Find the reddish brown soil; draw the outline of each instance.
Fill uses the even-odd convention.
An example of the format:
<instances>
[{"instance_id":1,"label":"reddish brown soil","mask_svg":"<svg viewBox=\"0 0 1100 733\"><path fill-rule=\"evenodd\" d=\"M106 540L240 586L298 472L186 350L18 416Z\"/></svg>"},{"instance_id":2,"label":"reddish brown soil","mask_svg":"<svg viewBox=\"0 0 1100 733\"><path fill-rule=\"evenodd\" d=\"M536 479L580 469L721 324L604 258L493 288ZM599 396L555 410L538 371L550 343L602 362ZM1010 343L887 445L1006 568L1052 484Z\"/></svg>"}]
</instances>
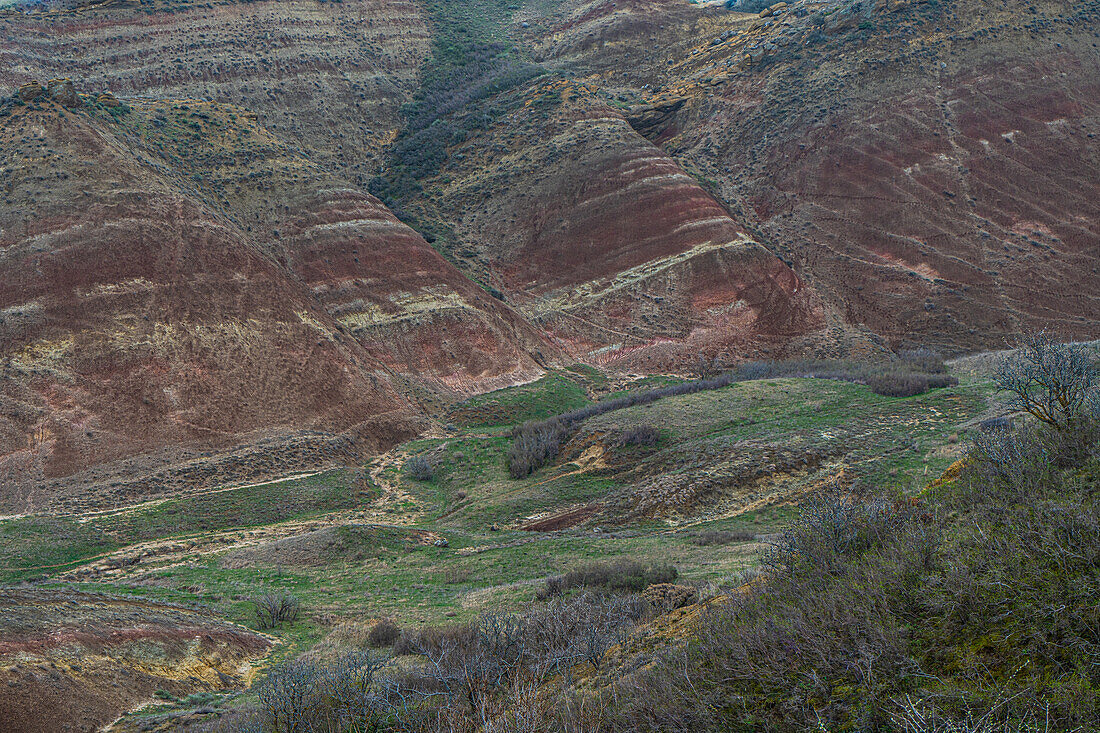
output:
<instances>
[{"instance_id":1,"label":"reddish brown soil","mask_svg":"<svg viewBox=\"0 0 1100 733\"><path fill-rule=\"evenodd\" d=\"M283 225L285 248L291 269L309 286L316 300L358 340L370 357L396 371L427 380L435 379L458 391L480 391L541 371L537 361L542 350L553 352L541 335L514 313L460 274L411 229L398 221L377 199L351 190L325 192L302 206L301 213Z\"/></svg>"},{"instance_id":2,"label":"reddish brown soil","mask_svg":"<svg viewBox=\"0 0 1100 733\"><path fill-rule=\"evenodd\" d=\"M448 148L446 164L410 209L455 234L442 257L363 190L399 128L430 39L419 5L398 0L261 2L104 8L38 13L0 12L0 87L65 74L85 95L111 89L135 108L117 116L37 100L3 119L0 200L0 397L0 512L39 509L86 486L121 481L140 493L151 474L203 458L202 481L251 479L277 465L280 440L312 467L358 456L415 433L454 396L527 380L566 357L637 370L679 369L702 354L733 358L881 353L882 347L927 343L952 351L994 346L1021 330L1046 326L1072 337L1100 337L1100 199L1099 2L892 1L841 5L799 0L767 20L671 0L571 0L518 10L516 33L536 59L558 72L497 95L495 121ZM504 294L493 299L461 273Z\"/></svg>"},{"instance_id":3,"label":"reddish brown soil","mask_svg":"<svg viewBox=\"0 0 1100 733\"><path fill-rule=\"evenodd\" d=\"M773 250L793 262L796 271L849 323L865 326L895 345L930 343L950 351L996 346L1023 330L1048 327L1067 336L1092 338L1100 334L1100 177L1096 176L1100 127L1100 60L1094 32L1100 17L1098 3L1010 2L998 5L966 0L952 3L880 2L863 14L841 11L824 17L814 3L796 3L791 13L765 21L730 21L728 32L716 27L662 77L671 95L691 100L650 133L717 182L721 196L738 207L744 222Z\"/></svg>"},{"instance_id":4,"label":"reddish brown soil","mask_svg":"<svg viewBox=\"0 0 1100 733\"><path fill-rule=\"evenodd\" d=\"M561 530L570 528L582 523L598 513L601 508L600 504L591 504L578 507L547 517L526 523L519 528L526 531L544 532Z\"/></svg>"},{"instance_id":5,"label":"reddish brown soil","mask_svg":"<svg viewBox=\"0 0 1100 733\"><path fill-rule=\"evenodd\" d=\"M696 359L700 351L732 359L783 351L792 340L818 337L827 323L820 301L788 266L760 245L683 167L632 129L621 113L595 98L586 87L565 82L538 82L519 93L523 109L456 149L455 163L443 171L447 182L430 192L439 210L459 221L460 248L478 253L470 268L488 262L488 277L529 317L575 354L589 360L645 370L671 369ZM508 149L506 159L489 151Z\"/></svg>"},{"instance_id":6,"label":"reddish brown soil","mask_svg":"<svg viewBox=\"0 0 1100 733\"><path fill-rule=\"evenodd\" d=\"M428 29L417 3L406 0L348 0L324 4L311 0L261 0L254 2L193 3L170 0L159 6L97 3L74 12L31 14L0 12L0 86L12 88L31 80L73 76L81 93L98 93L106 88L123 97L134 95L174 100L203 99L238 105L258 114L263 125L283 139L306 150L327 168L364 183L374 173L386 135L401 126L399 109L415 89L417 70L429 47Z\"/></svg>"},{"instance_id":7,"label":"reddish brown soil","mask_svg":"<svg viewBox=\"0 0 1100 733\"><path fill-rule=\"evenodd\" d=\"M32 511L95 500L140 500L182 484L189 488L244 481L362 458L416 433L435 395L480 391L537 377L542 358L557 358L557 348L506 306L477 288L371 196L356 192L258 129L240 110L203 104L133 108L121 122L88 107L70 109L40 98L5 118L4 150L13 172L8 200L17 203L0 214L0 251L6 276L0 288L5 379L3 389L13 408L0 418L0 512ZM178 136L194 127L205 133L190 143ZM210 182L199 192L190 187L195 178Z\"/></svg>"}]
</instances>

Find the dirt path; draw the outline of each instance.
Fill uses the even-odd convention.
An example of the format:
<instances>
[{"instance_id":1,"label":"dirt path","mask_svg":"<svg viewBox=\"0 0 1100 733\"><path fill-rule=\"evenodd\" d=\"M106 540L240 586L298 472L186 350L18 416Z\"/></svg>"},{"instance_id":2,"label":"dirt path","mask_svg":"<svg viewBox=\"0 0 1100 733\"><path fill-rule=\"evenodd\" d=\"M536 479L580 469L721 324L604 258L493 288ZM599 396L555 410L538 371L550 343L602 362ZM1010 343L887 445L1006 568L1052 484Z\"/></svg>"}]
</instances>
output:
<instances>
[{"instance_id":1,"label":"dirt path","mask_svg":"<svg viewBox=\"0 0 1100 733\"><path fill-rule=\"evenodd\" d=\"M137 571L175 566L195 561L201 556L262 544L338 525L359 524L393 528L405 528L414 525L423 514L415 498L402 488L399 470L408 455L407 451L397 448L374 458L367 470L371 480L382 491L381 496L364 506L319 517L259 526L231 528L214 532L201 532L138 543L87 559L78 566L58 577L64 580L79 580L116 578ZM190 498L229 491L253 488L311 476L313 472L243 486L221 487L186 497ZM81 516L78 521L84 522L102 516L122 514L158 504L168 499L160 499L128 507Z\"/></svg>"},{"instance_id":2,"label":"dirt path","mask_svg":"<svg viewBox=\"0 0 1100 733\"><path fill-rule=\"evenodd\" d=\"M290 475L276 479L241 485L222 486L196 492L187 492L111 509L82 513L69 513L57 514L53 516L75 517L82 524L97 518L112 516L123 516L145 508L151 508L169 501L181 499L192 499L216 494L265 486L307 478L323 472L319 470L311 472Z\"/></svg>"}]
</instances>

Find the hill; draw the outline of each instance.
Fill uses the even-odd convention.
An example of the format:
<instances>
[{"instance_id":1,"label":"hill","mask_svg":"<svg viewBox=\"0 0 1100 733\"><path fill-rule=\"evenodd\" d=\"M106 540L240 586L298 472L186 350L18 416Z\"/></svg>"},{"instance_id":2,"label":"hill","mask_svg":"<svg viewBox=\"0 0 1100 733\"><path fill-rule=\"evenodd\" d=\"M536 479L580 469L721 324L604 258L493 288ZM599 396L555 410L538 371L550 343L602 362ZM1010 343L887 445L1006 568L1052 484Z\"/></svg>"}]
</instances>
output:
<instances>
[{"instance_id":1,"label":"hill","mask_svg":"<svg viewBox=\"0 0 1100 733\"><path fill-rule=\"evenodd\" d=\"M108 186L103 169L132 167L132 178L190 202L184 217L222 224L235 252L271 282L233 285L256 290L231 318L250 323L249 309L269 309L288 332L251 351L273 375L268 387L211 378L235 394L273 394L272 404L214 404L195 428L167 427L168 408L149 395L187 390L183 381L133 369L126 378L151 401L140 420L123 399L112 409L147 441L108 427L97 446L59 449L58 459L35 456L52 423L79 423L84 397L69 395L74 407L22 391L4 432L8 466L50 464L19 473L44 507L58 488L48 483L99 465L116 480L214 450L255 450L261 438L306 431L310 466L334 466L346 450L321 446L342 435L367 453L420 430L464 395L526 382L573 361L643 372L684 371L703 357L724 362L797 356L883 358L889 349L925 344L952 353L998 345L1010 334L1045 324L1075 338L1100 336L1097 278L1096 3L863 2L802 0L755 14L671 0L427 3L378 1L209 3L143 0L134 3L21 5L0 12L0 84L13 94L5 109L5 168L17 172L5 192L4 277L14 288L2 305L18 325L50 298L79 307L63 284L26 284L22 248L62 206ZM39 146L79 134L112 140L122 164L70 144L54 179L38 163ZM96 224L97 205L63 211L74 232ZM238 367L241 335L208 346ZM289 354L320 349L296 368L320 375L295 385ZM203 225L175 227L178 248L189 249ZM36 347L55 354L78 317ZM254 470L221 475L246 481L279 475L259 462ZM195 371L175 352L163 356L167 375ZM198 452L153 458L153 447L186 445ZM35 341L6 340L8 363ZM7 511L36 506L24 487ZM41 95L33 81L68 77ZM129 206L164 207L160 194ZM118 273L91 276L121 287Z\"/></svg>"}]
</instances>

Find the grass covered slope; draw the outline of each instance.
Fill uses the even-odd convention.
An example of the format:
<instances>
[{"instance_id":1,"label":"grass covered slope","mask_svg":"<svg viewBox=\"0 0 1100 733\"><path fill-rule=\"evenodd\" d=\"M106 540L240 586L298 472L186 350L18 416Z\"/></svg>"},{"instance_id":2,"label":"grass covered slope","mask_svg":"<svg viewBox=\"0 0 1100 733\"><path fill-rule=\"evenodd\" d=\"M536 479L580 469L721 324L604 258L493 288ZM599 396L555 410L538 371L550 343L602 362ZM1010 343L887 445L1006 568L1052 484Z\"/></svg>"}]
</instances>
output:
<instances>
[{"instance_id":1,"label":"grass covered slope","mask_svg":"<svg viewBox=\"0 0 1100 733\"><path fill-rule=\"evenodd\" d=\"M467 622L416 630L386 622L358 635L344 629L310 655L274 667L258 689L256 706L221 716L211 730L268 730L274 704L295 704L287 691L292 682L305 680L310 720L355 721L394 731L714 731L866 731L926 733L937 731L1092 731L1100 714L1100 602L1100 377L1082 346L1065 346L1037 337L996 367L993 377L1019 411L1036 418L985 422L965 457L913 495L896 486L834 483L804 496L784 527L757 546L756 566L715 589L678 574L668 560L688 560L669 543L665 555L582 563L539 584L534 601L509 611L498 601ZM743 552L745 535L732 529L686 534L698 549L691 572L697 573L707 548L720 547L715 559ZM370 697L350 706L342 695L349 668L371 671L356 682ZM783 382L736 385L784 390ZM361 651L369 647L391 648L391 656ZM650 527L647 537L677 535ZM689 395L698 399L723 393L717 390Z\"/></svg>"},{"instance_id":2,"label":"grass covered slope","mask_svg":"<svg viewBox=\"0 0 1100 733\"><path fill-rule=\"evenodd\" d=\"M904 488L922 485L961 455L966 426L987 409L989 382L971 376L958 385L900 398L876 394L864 385L827 379L785 377L736 383L718 388L641 400L650 390L685 389L682 377L630 379L576 366L534 382L472 398L451 408L449 425L438 435L406 443L358 469L340 469L252 485L230 486L101 512L30 516L0 520L0 547L5 551L4 580L32 582L60 590L105 591L145 601L202 605L230 622L258 628L254 600L268 593L293 597L302 605L300 617L265 631L280 642L268 661L272 664L302 654L336 654L366 638L378 618L393 618L414 643L417 626L473 622L487 613L520 613L558 603L582 603L576 614L597 613L581 596L673 576L659 603L730 587L757 563L756 552L791 517L793 502L826 489L886 482ZM578 422L555 459L521 479L511 479L505 460L517 425L579 410L595 413L625 395L626 406ZM164 721L200 703L166 701L133 724ZM654 571L640 580L616 580L616 574L632 563ZM586 578L557 592L548 580L567 571L563 578ZM427 465L426 474L409 470L417 461Z\"/></svg>"},{"instance_id":3,"label":"grass covered slope","mask_svg":"<svg viewBox=\"0 0 1100 733\"><path fill-rule=\"evenodd\" d=\"M720 389L670 397L588 418L561 446L556 460L519 480L510 477L505 464L511 442L505 426L412 442L407 447L434 465L433 479L422 482L405 479L411 493L435 505L440 521L449 526L527 526L533 523L560 529L576 525L619 524L657 519L683 524L732 516L790 497L824 482L878 481L909 486L926 482L960 456L959 425L984 410L988 384L976 380L903 399L876 395L867 386L824 379L787 378L736 383ZM648 427L657 433L656 441L642 446L628 440L632 432ZM559 383L544 380L539 386L557 391ZM534 414L513 412L514 422ZM456 414L466 412L465 402L453 409ZM485 399L477 398L472 404L481 410ZM538 404L541 398L531 394L529 404Z\"/></svg>"},{"instance_id":4,"label":"grass covered slope","mask_svg":"<svg viewBox=\"0 0 1100 733\"><path fill-rule=\"evenodd\" d=\"M764 559L770 573L747 594L736 595L703 615L692 633L695 643L632 683L634 694L619 714L637 730L797 730L819 725L828 730L934 731L1094 730L1100 711L1100 676L1093 661L1100 648L1097 611L1100 586L1100 445L1093 443L1085 463L1062 467L1036 462L1009 480L973 467L936 485L913 503L826 496L809 503Z\"/></svg>"}]
</instances>

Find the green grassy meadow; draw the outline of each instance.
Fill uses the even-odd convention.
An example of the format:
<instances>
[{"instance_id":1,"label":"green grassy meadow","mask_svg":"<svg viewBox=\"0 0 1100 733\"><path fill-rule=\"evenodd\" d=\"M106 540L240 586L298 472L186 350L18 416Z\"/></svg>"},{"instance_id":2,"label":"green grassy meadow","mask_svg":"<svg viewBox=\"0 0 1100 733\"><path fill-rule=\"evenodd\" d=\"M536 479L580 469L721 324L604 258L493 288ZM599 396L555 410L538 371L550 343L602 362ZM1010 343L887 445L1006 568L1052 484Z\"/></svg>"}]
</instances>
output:
<instances>
[{"instance_id":1,"label":"green grassy meadow","mask_svg":"<svg viewBox=\"0 0 1100 733\"><path fill-rule=\"evenodd\" d=\"M489 607L518 608L533 601L543 579L584 562L622 558L675 564L684 583L720 585L754 565L762 541L780 528L793 509L784 496L798 494L838 470L851 482L897 486L914 494L961 455L963 425L985 410L992 387L978 377L965 377L960 385L906 398L883 397L858 384L814 379L775 379L738 383L716 390L666 398L594 417L579 425L557 460L520 480L509 479L504 460L513 426L629 392L672 384L676 377L650 377L620 389L590 367L553 373L533 383L470 398L448 410L449 436L410 441L395 451L398 457L372 476L369 465L332 470L307 477L163 501L92 517L27 517L0 522L0 580L49 582L102 556L168 539L185 549L161 557L156 554L98 577L78 577L79 588L208 606L232 621L253 626L251 598L265 590L285 590L300 597L305 614L298 622L270 632L283 641L280 656L308 647L341 623L392 617L403 625L462 621ZM659 478L691 487L708 481L718 489L698 496L695 506L649 511ZM585 508L581 522L552 531L524 531L525 523L579 508ZM653 446L618 445L616 435L643 423L658 428L661 439ZM435 467L431 480L415 481L401 470L402 460L421 454ZM372 507L388 489L401 491L401 501L388 504L381 520L361 521L354 513ZM706 529L733 530L749 540L701 546L692 540ZM208 544L210 537L227 537L223 547Z\"/></svg>"}]
</instances>

